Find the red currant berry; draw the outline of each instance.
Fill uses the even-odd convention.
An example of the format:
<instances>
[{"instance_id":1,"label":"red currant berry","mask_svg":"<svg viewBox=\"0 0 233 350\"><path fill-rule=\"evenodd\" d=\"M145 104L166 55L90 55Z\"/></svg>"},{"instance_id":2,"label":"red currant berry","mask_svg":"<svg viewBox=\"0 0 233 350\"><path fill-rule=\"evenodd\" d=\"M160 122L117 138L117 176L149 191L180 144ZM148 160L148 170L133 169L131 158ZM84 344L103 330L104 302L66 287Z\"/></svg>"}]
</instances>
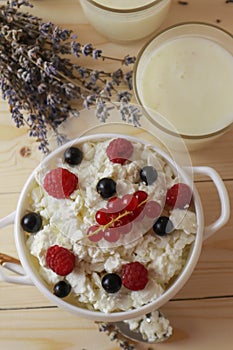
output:
<instances>
[{"instance_id":1,"label":"red currant berry","mask_svg":"<svg viewBox=\"0 0 233 350\"><path fill-rule=\"evenodd\" d=\"M87 236L88 234L88 239L93 242L97 242L102 239L104 234L103 230L100 230L100 226L98 225L94 225L92 226L88 229ZM95 235L94 232L97 232Z\"/></svg>"},{"instance_id":2,"label":"red currant berry","mask_svg":"<svg viewBox=\"0 0 233 350\"><path fill-rule=\"evenodd\" d=\"M119 240L120 236L120 230L119 232L118 228L108 227L110 228L107 228L104 232L104 239L109 242L117 242Z\"/></svg>"},{"instance_id":3,"label":"red currant berry","mask_svg":"<svg viewBox=\"0 0 233 350\"><path fill-rule=\"evenodd\" d=\"M111 222L111 218L108 214L108 212L106 208L103 208L99 210L96 213L95 218L98 224L103 225L105 225Z\"/></svg>"},{"instance_id":4,"label":"red currant berry","mask_svg":"<svg viewBox=\"0 0 233 350\"><path fill-rule=\"evenodd\" d=\"M112 227L117 228L119 230L120 234L126 234L130 232L132 228L132 224L133 226L132 222L130 222L126 224L122 224L122 222L118 221L117 221L113 223Z\"/></svg>"},{"instance_id":5,"label":"red currant berry","mask_svg":"<svg viewBox=\"0 0 233 350\"><path fill-rule=\"evenodd\" d=\"M126 211L133 211L138 205L138 200L134 195L130 194L127 194L123 196L122 199L123 206Z\"/></svg>"},{"instance_id":6,"label":"red currant berry","mask_svg":"<svg viewBox=\"0 0 233 350\"><path fill-rule=\"evenodd\" d=\"M153 219L159 217L161 213L161 208L160 204L155 201L152 200L147 202L144 209L145 213L145 214L148 218L152 218Z\"/></svg>"},{"instance_id":7,"label":"red currant berry","mask_svg":"<svg viewBox=\"0 0 233 350\"><path fill-rule=\"evenodd\" d=\"M117 229L119 230L121 234L125 234L129 233L132 229L133 224L131 223L133 222L130 222L124 225L122 225Z\"/></svg>"},{"instance_id":8,"label":"red currant berry","mask_svg":"<svg viewBox=\"0 0 233 350\"><path fill-rule=\"evenodd\" d=\"M133 213L129 213L129 214L122 216L119 220L121 224L121 226L125 225L131 222L132 222L132 216L131 214Z\"/></svg>"},{"instance_id":9,"label":"red currant berry","mask_svg":"<svg viewBox=\"0 0 233 350\"><path fill-rule=\"evenodd\" d=\"M139 222L143 220L145 215L145 213L144 206L140 206L136 208L131 215L133 223L134 222Z\"/></svg>"},{"instance_id":10,"label":"red currant berry","mask_svg":"<svg viewBox=\"0 0 233 350\"><path fill-rule=\"evenodd\" d=\"M108 215L111 220L111 221L115 222L114 221L118 220L119 214L120 213L115 212L117 213L108 213Z\"/></svg>"},{"instance_id":11,"label":"red currant berry","mask_svg":"<svg viewBox=\"0 0 233 350\"><path fill-rule=\"evenodd\" d=\"M122 201L122 199L118 197L113 197L109 199L107 203L107 209L108 209L110 213L119 213L124 207Z\"/></svg>"},{"instance_id":12,"label":"red currant berry","mask_svg":"<svg viewBox=\"0 0 233 350\"><path fill-rule=\"evenodd\" d=\"M148 196L148 195L145 191L139 190L137 191L133 194L134 196L138 201L138 205L145 201L146 201L146 200Z\"/></svg>"}]
</instances>

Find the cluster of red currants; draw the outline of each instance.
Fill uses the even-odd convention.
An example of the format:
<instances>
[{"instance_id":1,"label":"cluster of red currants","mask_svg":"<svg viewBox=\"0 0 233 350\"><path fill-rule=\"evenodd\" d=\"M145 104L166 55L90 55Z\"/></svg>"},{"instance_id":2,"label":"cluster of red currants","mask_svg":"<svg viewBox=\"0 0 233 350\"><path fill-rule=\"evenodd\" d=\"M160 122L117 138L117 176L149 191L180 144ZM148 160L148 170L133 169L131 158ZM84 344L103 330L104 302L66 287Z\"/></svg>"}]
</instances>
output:
<instances>
[{"instance_id":1,"label":"cluster of red currants","mask_svg":"<svg viewBox=\"0 0 233 350\"><path fill-rule=\"evenodd\" d=\"M95 216L96 224L90 227L87 234L90 241L97 242L103 238L109 242L115 242L119 240L121 234L125 234L129 233L132 229L133 223L143 220L145 216L151 219L155 219L159 216L161 212L161 208L160 204L153 200L148 200L148 194L144 191L139 190L131 194L125 194L122 198L115 196L110 198L107 202L106 208L102 208L97 211Z\"/></svg>"}]
</instances>

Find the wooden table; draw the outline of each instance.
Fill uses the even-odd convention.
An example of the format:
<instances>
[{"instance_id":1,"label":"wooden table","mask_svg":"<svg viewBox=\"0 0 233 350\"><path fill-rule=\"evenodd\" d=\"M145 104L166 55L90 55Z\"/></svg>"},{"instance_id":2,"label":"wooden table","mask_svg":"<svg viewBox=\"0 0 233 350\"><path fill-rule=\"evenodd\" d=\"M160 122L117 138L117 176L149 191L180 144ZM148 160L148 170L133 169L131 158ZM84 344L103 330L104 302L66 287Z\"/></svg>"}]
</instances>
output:
<instances>
[{"instance_id":1,"label":"wooden table","mask_svg":"<svg viewBox=\"0 0 233 350\"><path fill-rule=\"evenodd\" d=\"M164 306L163 310L170 320L174 328L174 334L168 342L154 346L137 345L136 349L211 350L232 350L233 345L233 221L232 216L227 225L204 243L200 259L193 274L188 282L175 298ZM17 349L62 350L66 349L85 350L99 349L104 350L115 350L119 349L117 344L113 343L105 334L99 333L96 325L91 321L78 318L54 306L33 286L25 286L9 284L0 281L0 349L10 350ZM7 103L1 100L0 105L0 214L1 218L14 210L22 187L29 174L42 158L33 139L29 139L26 129L17 129L12 123ZM106 53L136 54L144 42L125 46L111 43L100 35L88 24L77 0L43 0L34 2L35 7L33 11L43 18L73 29L79 36L81 42L91 42ZM229 31L233 32L233 3L228 3L224 0L189 0L187 5L181 5L178 1L173 0L171 8L163 27L176 23L193 20L204 21L221 26ZM231 202L233 202L233 162L232 158L233 144L233 129L208 148L191 154L193 165L207 165L215 168L221 175L229 192ZM202 178L195 182L202 198L205 211L206 224L212 222L219 215L219 204L215 188L209 179ZM13 227L8 227L1 230L0 239L0 251L8 254L17 257L13 236Z\"/></svg>"}]
</instances>

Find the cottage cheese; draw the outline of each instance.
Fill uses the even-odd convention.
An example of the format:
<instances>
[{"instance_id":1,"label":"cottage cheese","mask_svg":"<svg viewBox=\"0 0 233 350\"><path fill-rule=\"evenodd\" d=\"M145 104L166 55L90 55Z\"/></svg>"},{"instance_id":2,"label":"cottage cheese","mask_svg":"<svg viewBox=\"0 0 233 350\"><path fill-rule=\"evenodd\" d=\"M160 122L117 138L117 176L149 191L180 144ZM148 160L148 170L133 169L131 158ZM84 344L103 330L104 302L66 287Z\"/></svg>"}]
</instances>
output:
<instances>
[{"instance_id":1,"label":"cottage cheese","mask_svg":"<svg viewBox=\"0 0 233 350\"><path fill-rule=\"evenodd\" d=\"M142 317L124 321L124 322L128 324L130 330L137 333L140 333L142 337L144 340L152 343L155 342L161 342L168 338L172 335L172 328L168 319L162 314L157 309L149 314L145 315Z\"/></svg>"},{"instance_id":2,"label":"cottage cheese","mask_svg":"<svg viewBox=\"0 0 233 350\"><path fill-rule=\"evenodd\" d=\"M185 263L190 246L195 239L197 227L196 216L192 210L172 209L169 215L176 228L172 233L162 237L157 236L151 231L152 222L145 220L135 223L130 233L123 235L115 244L102 239L98 242L91 242L87 237L87 229L95 223L95 212L106 205L106 200L101 198L96 189L97 182L104 177L111 177L117 182L117 195L120 197L128 193L133 193L137 190L146 191L151 199L156 200L163 209L165 201L167 189L180 180L174 171L161 156L156 153L153 147L144 145L139 142L133 142L134 151L129 163L123 165L110 162L106 154L106 149L110 141L110 139L93 142L86 142L78 146L83 152L83 161L77 166L70 166L63 161L62 155L42 168L38 170L35 176L35 184L29 196L29 210L40 213L43 219L43 228L37 233L28 237L27 244L31 254L37 258L41 276L52 287L55 283L65 278L58 275L46 266L45 256L48 248L56 244L71 250L76 256L76 265L74 270L65 277L72 287L70 301L81 307L106 313L127 310L137 308L150 302L160 296L166 289L170 281L180 273ZM112 272L119 273L123 264L133 261L139 261L147 268L149 280L145 288L139 291L131 291L123 286L117 293L111 294L105 292L101 285L101 279L103 274ZM57 199L49 196L43 187L43 182L46 172L58 166L65 168L77 175L79 180L78 188L71 195L68 199ZM146 165L151 165L155 167L158 173L158 179L151 185L147 185L138 179L139 169Z\"/></svg>"}]
</instances>

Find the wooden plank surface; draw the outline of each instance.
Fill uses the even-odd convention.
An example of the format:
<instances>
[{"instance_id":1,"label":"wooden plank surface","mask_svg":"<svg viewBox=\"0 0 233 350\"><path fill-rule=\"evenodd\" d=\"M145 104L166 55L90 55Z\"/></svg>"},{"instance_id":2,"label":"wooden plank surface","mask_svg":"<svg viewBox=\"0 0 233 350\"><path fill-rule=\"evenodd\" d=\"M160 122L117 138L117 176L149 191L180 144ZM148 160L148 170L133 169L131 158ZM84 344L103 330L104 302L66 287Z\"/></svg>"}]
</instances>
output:
<instances>
[{"instance_id":1,"label":"wooden plank surface","mask_svg":"<svg viewBox=\"0 0 233 350\"><path fill-rule=\"evenodd\" d=\"M41 309L13 310L6 310L1 313L1 343L4 349L14 349L23 350L27 349L40 350L91 350L95 349L108 350L117 350L119 349L114 342L110 342L108 337L104 334L98 335L98 330L96 325L91 321L80 319L72 315L67 316L66 312L55 308L39 308ZM220 299L169 302L163 310L173 326L173 334L169 340L165 343L154 346L142 345L138 344L136 350L146 350L150 349L163 350L177 349L182 350L197 350L216 349L232 350L232 334L233 330L232 313L233 303L232 299ZM218 326L216 328L216 319Z\"/></svg>"},{"instance_id":2,"label":"wooden plank surface","mask_svg":"<svg viewBox=\"0 0 233 350\"><path fill-rule=\"evenodd\" d=\"M163 311L169 318L174 328L174 334L168 342L160 345L150 346L151 349L194 350L231 350L233 339L233 223L232 216L227 225L212 237L204 242L201 256L192 276L175 298L164 306ZM33 286L22 286L8 284L0 281L0 348L8 350L18 349L47 350L62 350L66 349L85 350L99 349L104 350L119 350L119 347L104 334L98 332L97 326L91 321L79 318L55 307ZM29 174L43 157L38 150L34 140L29 138L26 129L17 129L12 123L6 102L0 99L0 216L3 217L15 209L20 191ZM65 27L71 28L79 35L80 41L92 43L111 55L137 54L143 44L144 40L135 44L125 45L114 44L98 34L88 23L82 11L78 0L34 0L34 13L44 18L45 21L51 20ZM227 30L233 32L233 3L226 4L225 0L189 0L187 5L179 5L177 0L173 0L169 14L162 27L164 28L172 24L188 21L203 21L214 24L219 20L218 25ZM191 157L193 165L206 165L214 167L221 175L224 180L229 193L231 204L233 208L233 162L232 158L233 142L233 129L212 145L201 151L192 152ZM205 213L206 225L217 218L220 208L216 191L210 180L200 176L196 181L197 188L201 196ZM13 234L13 226L1 229L0 238L0 251L17 257ZM148 350L149 346L136 345L136 349Z\"/></svg>"}]
</instances>

